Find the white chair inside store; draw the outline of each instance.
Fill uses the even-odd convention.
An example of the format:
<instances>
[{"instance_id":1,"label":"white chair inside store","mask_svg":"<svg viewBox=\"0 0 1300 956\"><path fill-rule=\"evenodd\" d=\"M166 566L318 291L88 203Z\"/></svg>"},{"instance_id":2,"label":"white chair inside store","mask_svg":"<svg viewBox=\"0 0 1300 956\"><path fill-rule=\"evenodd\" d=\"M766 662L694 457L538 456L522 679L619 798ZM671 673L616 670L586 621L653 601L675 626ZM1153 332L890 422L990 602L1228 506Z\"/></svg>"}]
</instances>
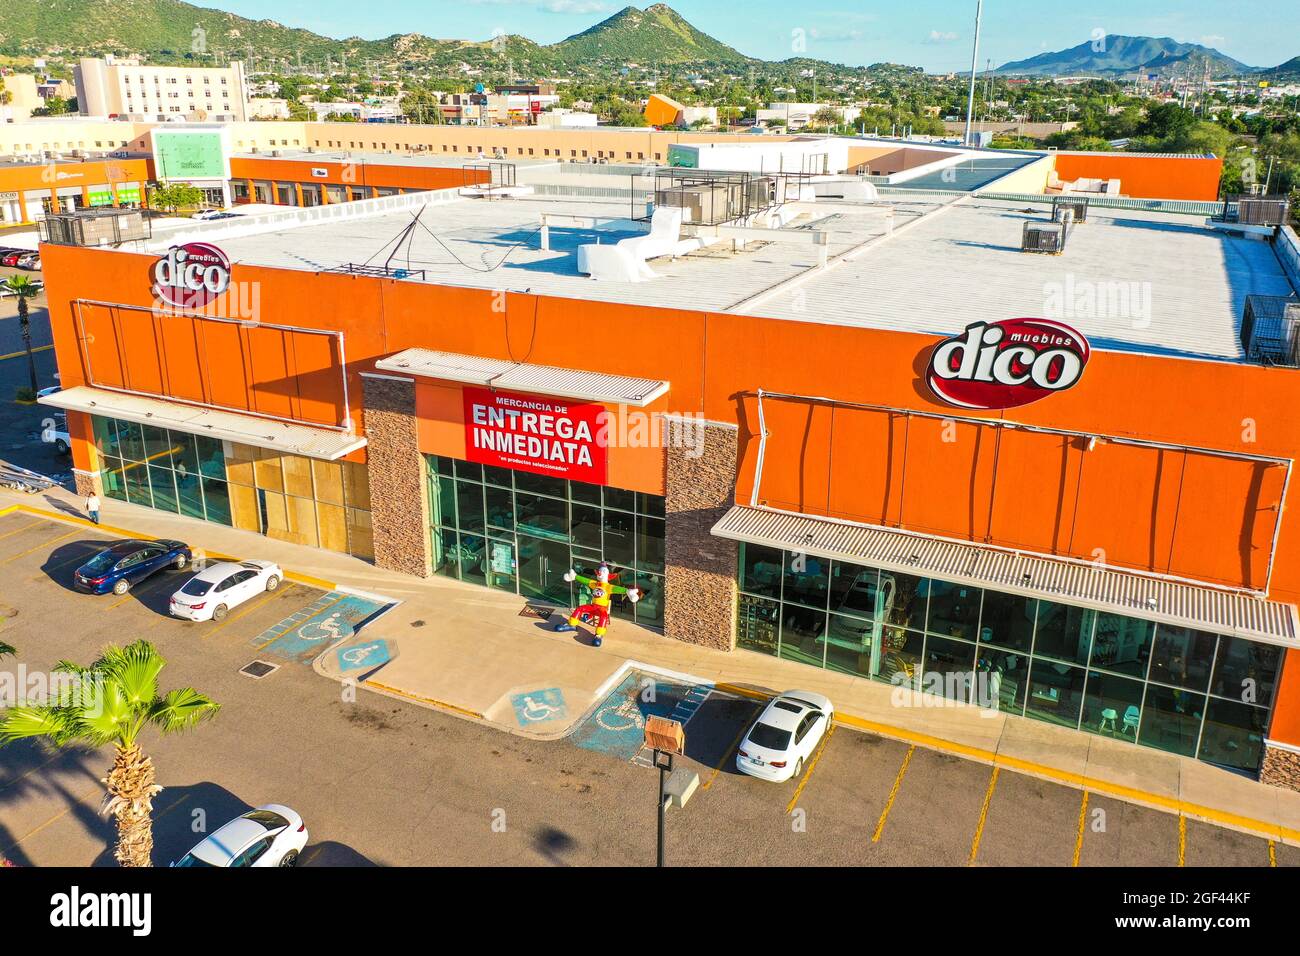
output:
<instances>
[{"instance_id":1,"label":"white chair inside store","mask_svg":"<svg viewBox=\"0 0 1300 956\"><path fill-rule=\"evenodd\" d=\"M1129 705L1124 714L1122 733L1132 732L1136 737L1139 721L1139 708L1135 705Z\"/></svg>"}]
</instances>

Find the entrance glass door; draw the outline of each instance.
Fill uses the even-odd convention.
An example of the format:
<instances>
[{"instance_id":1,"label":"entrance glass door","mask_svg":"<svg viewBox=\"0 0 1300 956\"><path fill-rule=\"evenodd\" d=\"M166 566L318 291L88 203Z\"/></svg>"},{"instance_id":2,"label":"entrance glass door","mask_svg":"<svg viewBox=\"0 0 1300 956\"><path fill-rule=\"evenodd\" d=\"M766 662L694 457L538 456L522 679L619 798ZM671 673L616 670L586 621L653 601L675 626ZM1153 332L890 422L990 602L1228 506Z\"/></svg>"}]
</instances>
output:
<instances>
[{"instance_id":1,"label":"entrance glass door","mask_svg":"<svg viewBox=\"0 0 1300 956\"><path fill-rule=\"evenodd\" d=\"M570 585L562 577L569 569L570 557L567 543L518 534L518 558L519 590L524 596L536 598L567 606L570 600Z\"/></svg>"}]
</instances>

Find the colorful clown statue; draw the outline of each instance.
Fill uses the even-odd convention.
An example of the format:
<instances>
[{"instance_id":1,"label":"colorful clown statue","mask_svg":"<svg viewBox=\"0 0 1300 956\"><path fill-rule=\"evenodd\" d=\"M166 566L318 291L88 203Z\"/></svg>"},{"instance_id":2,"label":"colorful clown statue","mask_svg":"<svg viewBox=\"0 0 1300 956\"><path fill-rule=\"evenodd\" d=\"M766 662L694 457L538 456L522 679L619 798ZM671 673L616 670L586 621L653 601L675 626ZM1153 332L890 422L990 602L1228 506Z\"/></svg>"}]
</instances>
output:
<instances>
[{"instance_id":1,"label":"colorful clown statue","mask_svg":"<svg viewBox=\"0 0 1300 956\"><path fill-rule=\"evenodd\" d=\"M593 628L594 634L593 646L600 647L610 621L609 609L612 596L624 594L634 603L643 595L638 587L625 587L612 583L617 576L611 572L607 563L601 562L593 578L578 574L575 569L570 569L563 577L566 582L577 581L590 590L590 602L575 608L570 615L566 625L562 625L556 630L573 630L580 623L585 622Z\"/></svg>"}]
</instances>

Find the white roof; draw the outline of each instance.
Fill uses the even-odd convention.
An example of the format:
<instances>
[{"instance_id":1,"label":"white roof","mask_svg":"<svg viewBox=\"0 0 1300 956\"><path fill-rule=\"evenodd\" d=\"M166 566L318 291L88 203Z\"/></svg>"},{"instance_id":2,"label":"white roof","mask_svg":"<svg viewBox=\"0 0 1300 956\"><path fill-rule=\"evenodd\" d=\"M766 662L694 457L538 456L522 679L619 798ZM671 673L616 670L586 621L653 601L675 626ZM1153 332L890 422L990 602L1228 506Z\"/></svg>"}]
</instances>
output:
<instances>
[{"instance_id":1,"label":"white roof","mask_svg":"<svg viewBox=\"0 0 1300 956\"><path fill-rule=\"evenodd\" d=\"M949 335L973 321L1031 316L1061 319L1091 338L1094 348L1232 361L1243 359L1238 333L1246 294L1287 295L1293 290L1269 244L1205 228L1204 218L1090 206L1087 222L1074 227L1063 256L1021 253L1022 225L1050 218L1050 205L967 195L953 205L951 196L893 195L871 203L820 200L786 228L828 232L830 266L819 269L817 246L804 242L757 242L736 253L726 241L676 259L654 259L650 266L660 277L642 282L596 281L577 273L577 246L646 234L647 223L632 221L631 177L607 175L609 189L588 189L592 196L538 196L498 201L456 199L432 192L418 226L391 265L421 273L402 280L684 309L746 314L801 321ZM382 263L413 213L404 210L293 226L271 223L260 229L243 225L226 240L214 222L204 234L238 263L321 271L363 262ZM542 212L617 220L593 228L550 226L550 250L540 250L539 232Z\"/></svg>"},{"instance_id":2,"label":"white roof","mask_svg":"<svg viewBox=\"0 0 1300 956\"><path fill-rule=\"evenodd\" d=\"M75 386L40 398L39 403L64 409L120 419L324 460L336 460L366 445L366 439L354 433L297 423L283 422L252 415L138 395L92 386Z\"/></svg>"},{"instance_id":3,"label":"white roof","mask_svg":"<svg viewBox=\"0 0 1300 956\"><path fill-rule=\"evenodd\" d=\"M788 549L909 574L927 576L1170 623L1290 647L1300 647L1295 606L1246 594L1063 560L770 509L734 506L713 526L712 535L769 547Z\"/></svg>"},{"instance_id":4,"label":"white roof","mask_svg":"<svg viewBox=\"0 0 1300 956\"><path fill-rule=\"evenodd\" d=\"M513 362L463 354L412 348L377 361L376 366L379 370L522 392L644 407L665 393L669 387L668 381L639 378L581 370Z\"/></svg>"}]
</instances>

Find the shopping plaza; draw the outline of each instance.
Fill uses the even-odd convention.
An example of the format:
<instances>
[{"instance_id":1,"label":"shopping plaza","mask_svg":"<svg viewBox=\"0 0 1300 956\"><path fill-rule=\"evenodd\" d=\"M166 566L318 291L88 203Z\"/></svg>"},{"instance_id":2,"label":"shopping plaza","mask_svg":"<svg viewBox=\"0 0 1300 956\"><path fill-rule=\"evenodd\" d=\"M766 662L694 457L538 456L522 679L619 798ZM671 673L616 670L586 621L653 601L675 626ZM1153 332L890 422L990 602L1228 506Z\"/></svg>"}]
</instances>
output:
<instances>
[{"instance_id":1,"label":"shopping plaza","mask_svg":"<svg viewBox=\"0 0 1300 956\"><path fill-rule=\"evenodd\" d=\"M935 167L904 179L810 171L582 168L560 177L549 162L490 170L490 189L432 189L176 228L102 247L47 242L42 249L62 391L43 400L67 411L79 489L360 558L414 576L441 575L563 606L581 600L563 573L607 562L646 596L612 611L669 639L777 657L892 684L943 688L983 705L1300 787L1300 526L1284 514L1300 438L1293 301L1300 284L1296 235L1255 206L1128 192L1117 175L1072 157L1070 179L1103 185L1061 191L1059 157L958 151L899 163ZM1130 159L1146 183L1176 180L1182 157Z\"/></svg>"}]
</instances>

